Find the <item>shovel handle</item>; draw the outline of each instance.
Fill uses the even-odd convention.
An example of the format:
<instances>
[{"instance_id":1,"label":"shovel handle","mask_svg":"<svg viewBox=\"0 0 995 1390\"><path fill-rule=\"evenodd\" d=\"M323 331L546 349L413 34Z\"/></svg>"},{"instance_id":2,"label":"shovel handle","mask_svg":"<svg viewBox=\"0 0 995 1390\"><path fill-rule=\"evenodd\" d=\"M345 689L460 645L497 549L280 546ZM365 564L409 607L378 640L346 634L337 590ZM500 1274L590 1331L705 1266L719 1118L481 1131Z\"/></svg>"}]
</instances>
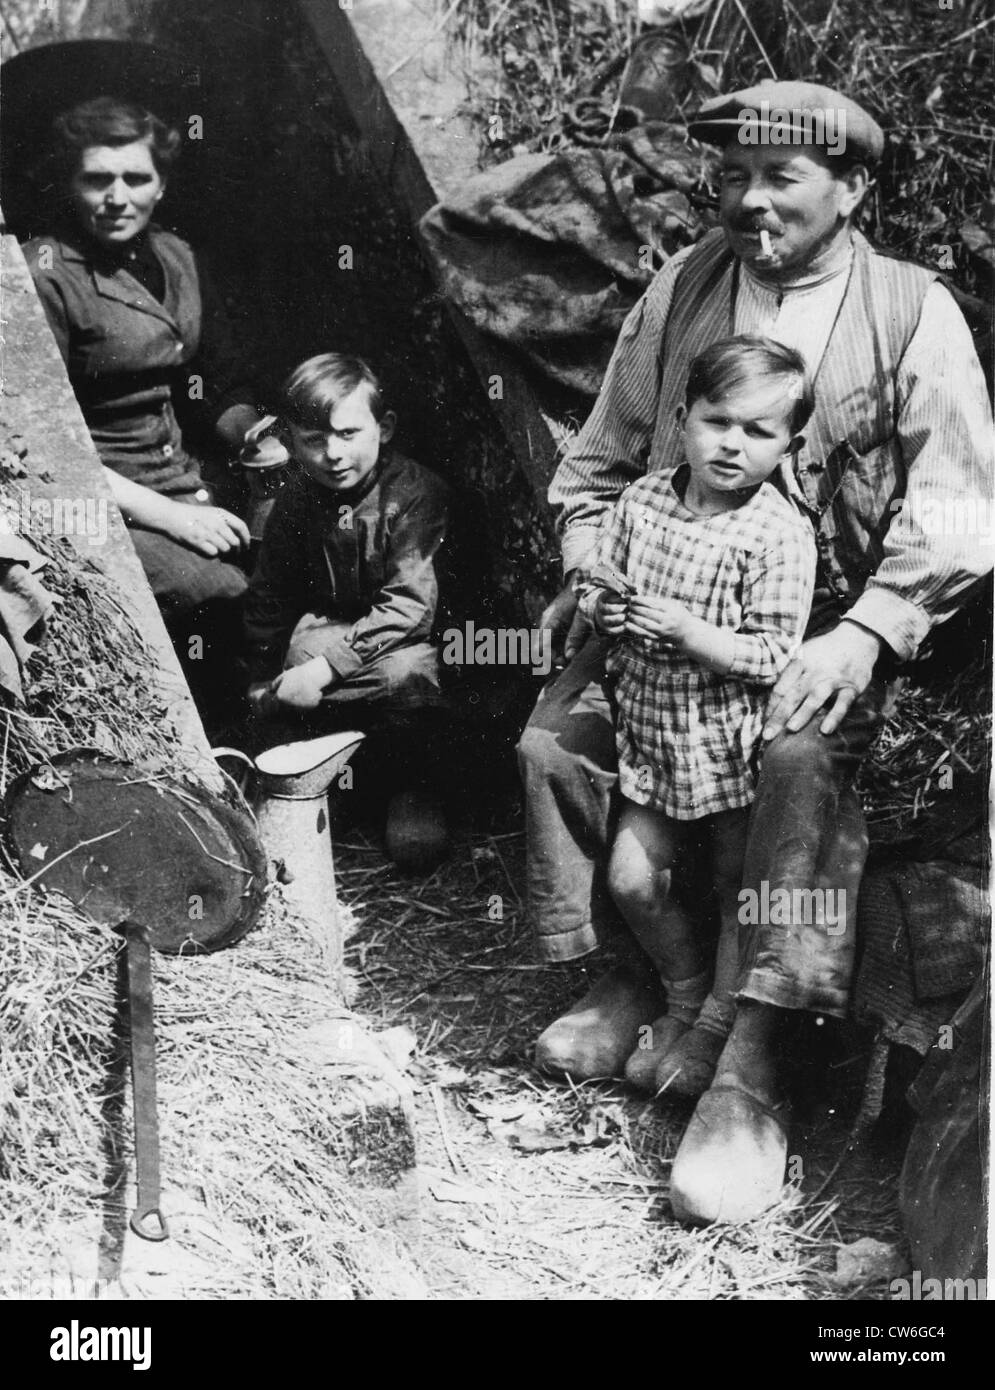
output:
<instances>
[{"instance_id":1,"label":"shovel handle","mask_svg":"<svg viewBox=\"0 0 995 1390\"><path fill-rule=\"evenodd\" d=\"M143 1239L155 1242L163 1241L169 1238L169 1231L166 1221L158 1207L146 1209L139 1204L129 1216L129 1226L134 1233ZM150 1228L145 1224L154 1219L156 1225Z\"/></svg>"},{"instance_id":2,"label":"shovel handle","mask_svg":"<svg viewBox=\"0 0 995 1390\"><path fill-rule=\"evenodd\" d=\"M146 1240L161 1241L168 1238L168 1228L160 1209L160 1163L156 1084L156 1065L151 960L151 951L147 930L129 922L124 927L126 939L131 1046L137 1194L137 1203L128 1223L135 1234Z\"/></svg>"}]
</instances>

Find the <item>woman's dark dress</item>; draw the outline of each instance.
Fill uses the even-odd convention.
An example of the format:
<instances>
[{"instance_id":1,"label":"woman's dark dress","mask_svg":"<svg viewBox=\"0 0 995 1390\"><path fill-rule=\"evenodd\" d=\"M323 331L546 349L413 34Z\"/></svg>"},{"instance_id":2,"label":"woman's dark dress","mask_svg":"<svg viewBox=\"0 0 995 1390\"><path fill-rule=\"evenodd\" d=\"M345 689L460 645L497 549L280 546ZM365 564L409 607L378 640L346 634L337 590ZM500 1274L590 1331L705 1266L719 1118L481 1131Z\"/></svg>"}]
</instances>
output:
<instances>
[{"instance_id":1,"label":"woman's dark dress","mask_svg":"<svg viewBox=\"0 0 995 1390\"><path fill-rule=\"evenodd\" d=\"M201 401L214 420L232 405L252 401L231 337L224 310L188 243L152 224L141 241L110 252L72 229L31 240L23 250L92 438L104 464L128 478L184 503L199 505L210 500L197 463L186 450L174 406L175 400ZM181 653L191 636L200 635L216 656L233 644L241 626L240 607L247 583L243 570L218 558L205 557L162 534L133 525L128 527L150 584Z\"/></svg>"}]
</instances>

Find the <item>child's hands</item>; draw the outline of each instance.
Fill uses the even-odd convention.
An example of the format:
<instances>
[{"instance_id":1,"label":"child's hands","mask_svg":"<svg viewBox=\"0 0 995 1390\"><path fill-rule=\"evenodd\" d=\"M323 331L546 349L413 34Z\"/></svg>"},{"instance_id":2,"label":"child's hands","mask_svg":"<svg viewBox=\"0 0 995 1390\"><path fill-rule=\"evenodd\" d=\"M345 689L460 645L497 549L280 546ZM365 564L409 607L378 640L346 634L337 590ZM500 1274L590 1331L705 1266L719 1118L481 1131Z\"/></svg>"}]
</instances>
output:
<instances>
[{"instance_id":1,"label":"child's hands","mask_svg":"<svg viewBox=\"0 0 995 1390\"><path fill-rule=\"evenodd\" d=\"M611 637L621 636L625 632L628 600L616 592L609 590L600 590L594 604L592 616L595 629L599 635Z\"/></svg>"},{"instance_id":2,"label":"child's hands","mask_svg":"<svg viewBox=\"0 0 995 1390\"><path fill-rule=\"evenodd\" d=\"M319 656L283 672L272 681L259 682L251 686L248 692L249 703L258 714L265 716L276 712L279 708L312 709L318 707L325 691L334 681L334 675L326 660Z\"/></svg>"},{"instance_id":3,"label":"child's hands","mask_svg":"<svg viewBox=\"0 0 995 1390\"><path fill-rule=\"evenodd\" d=\"M299 709L314 709L320 704L324 692L335 678L325 657L318 656L310 659L281 673L274 684L273 695L280 704Z\"/></svg>"},{"instance_id":4,"label":"child's hands","mask_svg":"<svg viewBox=\"0 0 995 1390\"><path fill-rule=\"evenodd\" d=\"M629 600L624 630L626 635L659 640L670 646L682 646L687 636L691 615L685 607L673 600L653 597L634 596Z\"/></svg>"}]
</instances>

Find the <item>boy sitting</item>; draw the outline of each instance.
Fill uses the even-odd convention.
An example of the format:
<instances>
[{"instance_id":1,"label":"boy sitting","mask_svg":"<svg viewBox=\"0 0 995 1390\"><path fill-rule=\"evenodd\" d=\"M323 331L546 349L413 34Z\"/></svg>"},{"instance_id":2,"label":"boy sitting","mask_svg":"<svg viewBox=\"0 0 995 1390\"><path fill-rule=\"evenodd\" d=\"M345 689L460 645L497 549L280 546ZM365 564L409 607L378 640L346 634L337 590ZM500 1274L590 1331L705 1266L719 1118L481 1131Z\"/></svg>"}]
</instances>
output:
<instances>
[{"instance_id":1,"label":"boy sitting","mask_svg":"<svg viewBox=\"0 0 995 1390\"><path fill-rule=\"evenodd\" d=\"M430 641L438 594L434 561L446 531L448 489L436 476L390 448L396 417L385 407L379 379L362 359L331 353L309 358L293 371L283 387L283 412L291 430L293 459L301 466L281 492L267 523L244 609L253 679L248 699L261 717L281 716L284 738L288 718L298 724L288 737L302 738L348 726L374 736L394 779L387 815L387 850L393 860L407 869L425 869L444 855L447 838L442 806L431 790L433 736L445 703L440 690L438 652Z\"/></svg>"}]
</instances>

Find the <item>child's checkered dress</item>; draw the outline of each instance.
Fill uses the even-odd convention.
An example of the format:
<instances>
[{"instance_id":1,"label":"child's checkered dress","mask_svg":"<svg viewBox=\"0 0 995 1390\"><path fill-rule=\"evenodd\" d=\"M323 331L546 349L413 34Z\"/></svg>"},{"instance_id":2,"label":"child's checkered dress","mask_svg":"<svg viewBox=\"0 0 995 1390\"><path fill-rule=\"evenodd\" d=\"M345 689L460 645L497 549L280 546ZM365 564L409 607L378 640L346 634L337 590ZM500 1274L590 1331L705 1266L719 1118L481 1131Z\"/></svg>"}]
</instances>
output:
<instances>
[{"instance_id":1,"label":"child's checkered dress","mask_svg":"<svg viewBox=\"0 0 995 1390\"><path fill-rule=\"evenodd\" d=\"M617 703L616 733L622 794L635 803L651 806L678 820L690 820L751 804L756 780L756 758L768 692L796 650L805 627L812 598L816 556L812 527L769 482L738 509L712 516L700 516L685 508L681 495L688 473L686 466L670 474L650 474L624 491L601 538L596 564L581 587L582 606L588 615L611 570L628 580L639 595L674 599L704 621L736 631L734 663L728 676L715 674L678 652L649 639L622 638L613 643L607 663Z\"/></svg>"}]
</instances>

